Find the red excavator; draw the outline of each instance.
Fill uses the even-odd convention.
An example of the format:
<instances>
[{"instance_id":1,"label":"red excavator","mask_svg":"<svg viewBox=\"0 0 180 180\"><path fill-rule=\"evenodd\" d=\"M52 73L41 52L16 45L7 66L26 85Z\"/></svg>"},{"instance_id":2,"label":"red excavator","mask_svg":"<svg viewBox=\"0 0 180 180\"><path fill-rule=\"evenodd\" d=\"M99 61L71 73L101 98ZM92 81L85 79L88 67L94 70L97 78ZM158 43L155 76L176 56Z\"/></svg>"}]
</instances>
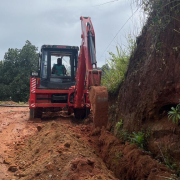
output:
<instances>
[{"instance_id":1,"label":"red excavator","mask_svg":"<svg viewBox=\"0 0 180 180\"><path fill-rule=\"evenodd\" d=\"M39 72L32 72L30 80L30 96L29 100L30 116L31 119L36 118L41 118L43 112L50 111L59 111L63 109L67 109L69 114L74 113L76 119L84 119L90 112L92 108L94 125L99 127L106 126L107 122L108 98L107 88L99 85L101 85L101 70L97 69L96 53L95 42L95 34L92 23L90 17L80 17L81 23L82 34L81 35L82 40L79 54L78 56L79 47L75 46L57 45L43 45L40 52L39 57Z\"/></svg>"}]
</instances>

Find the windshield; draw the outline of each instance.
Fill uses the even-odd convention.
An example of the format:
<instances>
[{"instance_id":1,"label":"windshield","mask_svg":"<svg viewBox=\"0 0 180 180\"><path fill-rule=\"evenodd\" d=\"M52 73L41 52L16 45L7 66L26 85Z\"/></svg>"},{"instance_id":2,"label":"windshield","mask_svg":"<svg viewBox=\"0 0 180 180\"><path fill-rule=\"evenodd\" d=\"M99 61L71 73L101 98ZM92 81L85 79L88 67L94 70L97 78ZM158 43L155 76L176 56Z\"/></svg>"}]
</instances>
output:
<instances>
[{"instance_id":1,"label":"windshield","mask_svg":"<svg viewBox=\"0 0 180 180\"><path fill-rule=\"evenodd\" d=\"M42 50L41 69L41 78L48 81L57 82L66 82L75 81L75 75L77 67L77 59L78 51L75 49L44 49Z\"/></svg>"},{"instance_id":2,"label":"windshield","mask_svg":"<svg viewBox=\"0 0 180 180\"><path fill-rule=\"evenodd\" d=\"M57 56L51 55L51 77L58 76L71 76L71 70L70 61L70 57L68 56Z\"/></svg>"}]
</instances>

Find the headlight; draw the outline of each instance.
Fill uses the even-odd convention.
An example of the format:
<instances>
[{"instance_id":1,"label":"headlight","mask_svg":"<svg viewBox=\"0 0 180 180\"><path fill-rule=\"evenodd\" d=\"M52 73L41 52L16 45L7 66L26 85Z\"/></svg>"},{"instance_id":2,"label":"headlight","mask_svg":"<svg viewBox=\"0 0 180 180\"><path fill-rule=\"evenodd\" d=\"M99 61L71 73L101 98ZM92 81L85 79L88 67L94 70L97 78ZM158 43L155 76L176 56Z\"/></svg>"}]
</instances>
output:
<instances>
[{"instance_id":1,"label":"headlight","mask_svg":"<svg viewBox=\"0 0 180 180\"><path fill-rule=\"evenodd\" d=\"M30 75L38 77L38 72L32 72L32 74Z\"/></svg>"}]
</instances>

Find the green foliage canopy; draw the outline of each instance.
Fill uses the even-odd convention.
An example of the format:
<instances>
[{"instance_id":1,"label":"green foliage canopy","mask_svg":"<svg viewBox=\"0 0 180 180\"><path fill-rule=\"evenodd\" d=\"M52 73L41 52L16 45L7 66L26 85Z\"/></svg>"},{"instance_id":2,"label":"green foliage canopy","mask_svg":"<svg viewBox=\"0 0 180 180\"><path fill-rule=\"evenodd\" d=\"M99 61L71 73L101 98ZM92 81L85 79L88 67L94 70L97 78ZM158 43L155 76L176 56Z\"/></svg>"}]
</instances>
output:
<instances>
[{"instance_id":1,"label":"green foliage canopy","mask_svg":"<svg viewBox=\"0 0 180 180\"><path fill-rule=\"evenodd\" d=\"M20 49L14 49L10 48L9 47L8 52L5 53L4 60L0 62L0 99L1 101L12 100L16 102L21 101L27 101L29 96L30 76L30 72L36 70L37 70L38 60L38 55L37 50L39 49L33 45L32 45L30 41L26 41L25 45Z\"/></svg>"}]
</instances>

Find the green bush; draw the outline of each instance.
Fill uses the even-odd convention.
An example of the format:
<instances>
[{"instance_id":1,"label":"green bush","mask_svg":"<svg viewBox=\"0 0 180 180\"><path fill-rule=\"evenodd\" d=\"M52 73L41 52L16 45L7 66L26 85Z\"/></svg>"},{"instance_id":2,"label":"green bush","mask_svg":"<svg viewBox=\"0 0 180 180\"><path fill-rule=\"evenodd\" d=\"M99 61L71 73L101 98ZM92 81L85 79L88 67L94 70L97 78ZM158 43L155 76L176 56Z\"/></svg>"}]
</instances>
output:
<instances>
[{"instance_id":1,"label":"green bush","mask_svg":"<svg viewBox=\"0 0 180 180\"><path fill-rule=\"evenodd\" d=\"M129 34L128 39L128 46L124 51L121 46L116 46L117 54L115 54L109 51L110 59L107 60L107 62L106 66L108 66L108 68L103 68L102 85L107 87L108 88L108 92L112 93L116 93L118 89L121 82L124 81L128 66L129 62L130 56L135 47L135 42Z\"/></svg>"},{"instance_id":2,"label":"green bush","mask_svg":"<svg viewBox=\"0 0 180 180\"><path fill-rule=\"evenodd\" d=\"M117 131L121 130L123 126L123 120L121 118L120 121L116 123L116 126L115 127Z\"/></svg>"},{"instance_id":3,"label":"green bush","mask_svg":"<svg viewBox=\"0 0 180 180\"><path fill-rule=\"evenodd\" d=\"M108 64L110 68L109 70L105 70L104 76L102 76L102 85L106 86L107 87L109 92L114 93L116 92L120 84L124 79L125 77L125 73L126 73L129 60L129 56L126 55L125 52L121 52L117 45L116 47L117 51L117 55L111 52L109 52L109 53L111 57L108 61L107 59L107 64Z\"/></svg>"},{"instance_id":4,"label":"green bush","mask_svg":"<svg viewBox=\"0 0 180 180\"><path fill-rule=\"evenodd\" d=\"M132 136L130 137L130 141L135 144L142 148L144 148L145 144L145 140L144 133L143 132L139 132L137 133L133 132Z\"/></svg>"},{"instance_id":5,"label":"green bush","mask_svg":"<svg viewBox=\"0 0 180 180\"><path fill-rule=\"evenodd\" d=\"M124 129L123 128L123 121L121 118L120 121L116 123L115 128L115 133L116 137L117 137L123 141L128 141L130 137L130 135L128 131Z\"/></svg>"},{"instance_id":6,"label":"green bush","mask_svg":"<svg viewBox=\"0 0 180 180\"><path fill-rule=\"evenodd\" d=\"M168 113L168 117L170 120L171 118L173 123L178 125L180 118L180 103L175 107L171 107L171 109Z\"/></svg>"}]
</instances>

